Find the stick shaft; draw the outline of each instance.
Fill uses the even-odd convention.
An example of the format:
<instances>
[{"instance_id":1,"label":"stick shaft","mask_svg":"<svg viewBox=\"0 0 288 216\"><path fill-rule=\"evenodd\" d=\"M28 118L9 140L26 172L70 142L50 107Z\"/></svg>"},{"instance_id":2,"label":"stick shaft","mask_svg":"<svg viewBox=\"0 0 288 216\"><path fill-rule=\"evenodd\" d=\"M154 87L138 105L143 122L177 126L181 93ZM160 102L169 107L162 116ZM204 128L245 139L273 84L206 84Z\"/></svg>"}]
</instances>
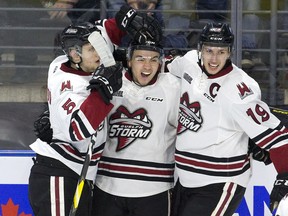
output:
<instances>
[{"instance_id":1,"label":"stick shaft","mask_svg":"<svg viewBox=\"0 0 288 216\"><path fill-rule=\"evenodd\" d=\"M95 49L97 52L101 60L101 61L105 67L108 67L116 64L112 53L103 37L101 36L100 32L96 31L94 31L89 35L88 40Z\"/></svg>"},{"instance_id":2,"label":"stick shaft","mask_svg":"<svg viewBox=\"0 0 288 216\"><path fill-rule=\"evenodd\" d=\"M89 35L88 40L97 52L99 56L104 67L108 67L116 64L113 55L104 39L98 31L95 31ZM88 170L92 155L93 139L94 136L92 136L91 139L85 158L79 179L76 188L72 204L70 211L69 216L75 216L78 208L79 203L82 193L85 181L86 175Z\"/></svg>"},{"instance_id":3,"label":"stick shaft","mask_svg":"<svg viewBox=\"0 0 288 216\"><path fill-rule=\"evenodd\" d=\"M76 188L73 199L72 205L70 211L69 216L75 216L77 211L82 193L85 182L86 177L89 166L91 160L92 154L92 145L93 147L92 138L91 141L89 144L85 158L81 172L80 176L78 180Z\"/></svg>"}]
</instances>

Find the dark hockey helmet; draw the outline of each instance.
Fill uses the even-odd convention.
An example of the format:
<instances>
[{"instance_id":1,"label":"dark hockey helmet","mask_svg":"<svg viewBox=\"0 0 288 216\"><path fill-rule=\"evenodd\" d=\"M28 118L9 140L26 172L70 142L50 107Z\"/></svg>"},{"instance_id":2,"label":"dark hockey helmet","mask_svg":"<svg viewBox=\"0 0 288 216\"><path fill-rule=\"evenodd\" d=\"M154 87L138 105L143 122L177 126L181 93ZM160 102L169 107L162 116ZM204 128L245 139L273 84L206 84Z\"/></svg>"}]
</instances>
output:
<instances>
[{"instance_id":1,"label":"dark hockey helmet","mask_svg":"<svg viewBox=\"0 0 288 216\"><path fill-rule=\"evenodd\" d=\"M88 38L91 33L99 30L93 24L88 22L84 22L84 23L75 24L70 25L63 30L61 34L61 46L66 55L68 55L70 47L71 48L76 48L77 52L81 53L81 49L84 44L88 43Z\"/></svg>"},{"instance_id":2,"label":"dark hockey helmet","mask_svg":"<svg viewBox=\"0 0 288 216\"><path fill-rule=\"evenodd\" d=\"M127 58L129 61L132 57L134 51L137 50L145 50L158 52L160 55L161 61L162 59L164 54L163 49L159 42L152 39L148 39L144 41L146 42L140 43L136 41L132 41L129 46L127 52Z\"/></svg>"},{"instance_id":3,"label":"dark hockey helmet","mask_svg":"<svg viewBox=\"0 0 288 216\"><path fill-rule=\"evenodd\" d=\"M234 40L234 35L232 32L232 30L228 24L224 23L209 23L207 24L206 24L201 33L199 39L198 48L199 52L202 48L203 44L213 46L226 47L230 47L231 51L233 46Z\"/></svg>"}]
</instances>

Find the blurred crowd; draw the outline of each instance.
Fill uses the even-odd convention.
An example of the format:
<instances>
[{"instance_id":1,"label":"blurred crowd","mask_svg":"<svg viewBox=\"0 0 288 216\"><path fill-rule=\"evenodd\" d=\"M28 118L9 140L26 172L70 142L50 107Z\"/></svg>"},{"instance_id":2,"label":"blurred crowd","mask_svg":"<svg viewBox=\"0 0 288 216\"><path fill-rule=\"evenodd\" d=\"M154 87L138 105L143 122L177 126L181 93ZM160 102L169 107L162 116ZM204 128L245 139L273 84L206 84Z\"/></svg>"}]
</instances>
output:
<instances>
[{"instance_id":1,"label":"blurred crowd","mask_svg":"<svg viewBox=\"0 0 288 216\"><path fill-rule=\"evenodd\" d=\"M6 74L9 83L24 83L31 82L39 76L46 73L47 64L59 51L57 41L57 34L65 26L69 23L73 23L81 21L88 21L92 22L98 19L108 18L112 18L122 5L128 4L138 10L149 13L157 18L162 25L164 32L164 48L167 52L174 49L180 50L184 52L191 49L196 48L199 31L209 20L231 23L231 1L225 0L184 0L180 1L166 0L56 0L1 0L0 5L0 23L1 29L0 34L1 58L2 62L0 70L2 74ZM269 63L269 52L259 52L259 49L269 49L270 45L269 36L269 30L271 27L271 9L272 1L248 0L243 0L242 3L243 14L242 19L243 33L242 38L242 58L241 67L249 70L259 66L264 66ZM279 31L279 40L277 46L282 49L288 49L285 40L288 36L288 1L280 0L277 3L277 28ZM288 63L287 53L285 52L280 55L284 58L284 63ZM8 63L15 62L14 67L4 66ZM127 38L122 43L123 47L127 46ZM45 54L52 58L45 62ZM268 30L268 33L263 33L263 30ZM13 55L8 54L13 50ZM9 76L5 73L9 70ZM5 82L2 77L1 83Z\"/></svg>"}]
</instances>

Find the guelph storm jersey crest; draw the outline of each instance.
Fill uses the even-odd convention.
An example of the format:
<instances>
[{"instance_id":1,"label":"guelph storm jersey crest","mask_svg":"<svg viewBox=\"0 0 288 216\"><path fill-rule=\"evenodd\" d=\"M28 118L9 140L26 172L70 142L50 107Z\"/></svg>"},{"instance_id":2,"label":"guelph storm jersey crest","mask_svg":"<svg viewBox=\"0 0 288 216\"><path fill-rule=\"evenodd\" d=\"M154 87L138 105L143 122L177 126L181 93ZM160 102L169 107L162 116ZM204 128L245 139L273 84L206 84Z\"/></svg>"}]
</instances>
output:
<instances>
[{"instance_id":1,"label":"guelph storm jersey crest","mask_svg":"<svg viewBox=\"0 0 288 216\"><path fill-rule=\"evenodd\" d=\"M201 128L201 125L203 121L201 114L201 107L199 102L195 102L191 103L190 104L188 94L186 91L182 96L180 100L179 114L178 123L177 133L180 134L187 130L190 130L196 132Z\"/></svg>"},{"instance_id":2,"label":"guelph storm jersey crest","mask_svg":"<svg viewBox=\"0 0 288 216\"><path fill-rule=\"evenodd\" d=\"M129 112L125 106L119 106L116 112L111 115L109 122L111 126L109 132L109 138L118 138L118 143L116 151L119 151L127 147L137 139L146 139L149 135L151 131L152 126L152 122L148 117L146 109L141 108L137 110L132 113Z\"/></svg>"}]
</instances>

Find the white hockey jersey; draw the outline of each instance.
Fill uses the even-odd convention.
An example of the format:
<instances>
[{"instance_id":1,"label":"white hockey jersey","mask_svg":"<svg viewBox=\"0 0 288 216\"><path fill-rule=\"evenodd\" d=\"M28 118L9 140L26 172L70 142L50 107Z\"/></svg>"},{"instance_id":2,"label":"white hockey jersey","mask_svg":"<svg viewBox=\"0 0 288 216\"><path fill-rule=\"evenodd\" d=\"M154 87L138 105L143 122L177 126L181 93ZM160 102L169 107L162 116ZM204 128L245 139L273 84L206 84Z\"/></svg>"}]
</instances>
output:
<instances>
[{"instance_id":1,"label":"white hockey jersey","mask_svg":"<svg viewBox=\"0 0 288 216\"><path fill-rule=\"evenodd\" d=\"M175 160L176 160L176 172L179 177L180 183L185 187L199 187L210 184L224 182L234 182L244 187L246 187L251 174L249 156L247 153L248 149L248 137L252 138L255 143L262 148L269 150L276 149L282 147L287 149L287 129L279 126L280 121L271 113L267 104L261 101L261 93L257 82L250 77L242 70L232 64L218 74L208 77L201 69L198 64L197 51L190 51L184 56L176 59L169 65L171 73L181 77L181 95L179 111ZM272 159L274 165L283 163L283 157L281 162Z\"/></svg>"},{"instance_id":2,"label":"white hockey jersey","mask_svg":"<svg viewBox=\"0 0 288 216\"><path fill-rule=\"evenodd\" d=\"M114 105L106 105L96 91L91 93L86 88L89 84L92 74L70 68L65 65L68 60L67 56L59 56L50 65L48 76L48 102L50 113L50 121L53 132L53 143L49 145L38 139L30 147L38 154L60 160L77 173L80 174L83 165L84 159L88 146L91 141L91 135L97 132L94 142L92 160L87 175L87 179L94 180L96 175L97 169L96 165L102 153L106 139L107 133L107 124L104 120L107 114Z\"/></svg>"},{"instance_id":3,"label":"white hockey jersey","mask_svg":"<svg viewBox=\"0 0 288 216\"><path fill-rule=\"evenodd\" d=\"M92 92L86 89L93 74L86 73L80 70L76 70L67 66L68 58L64 55L56 58L50 65L48 75L48 101L50 113L50 120L53 131L53 143L49 145L38 139L30 146L32 150L41 155L53 158L59 160L69 167L74 171L80 175L88 146L91 141L95 143L93 147L92 156L86 179L94 181L97 173L97 164L102 153L107 136L107 123L105 119L107 115L113 106L112 104L106 105L97 92ZM114 19L102 20L95 23L108 44L108 46L112 51L120 42L122 37L125 33L119 30ZM96 136L90 136L96 132Z\"/></svg>"},{"instance_id":4,"label":"white hockey jersey","mask_svg":"<svg viewBox=\"0 0 288 216\"><path fill-rule=\"evenodd\" d=\"M96 185L104 191L114 195L126 197L143 197L157 194L167 190L173 187L174 161L174 156L178 110L178 103L180 96L180 92L179 79L168 73L160 73L155 83L141 88L132 81L127 71L123 78L123 86L113 97L112 103L115 105L109 115L109 136L103 154L99 163L99 167L96 180Z\"/></svg>"}]
</instances>

